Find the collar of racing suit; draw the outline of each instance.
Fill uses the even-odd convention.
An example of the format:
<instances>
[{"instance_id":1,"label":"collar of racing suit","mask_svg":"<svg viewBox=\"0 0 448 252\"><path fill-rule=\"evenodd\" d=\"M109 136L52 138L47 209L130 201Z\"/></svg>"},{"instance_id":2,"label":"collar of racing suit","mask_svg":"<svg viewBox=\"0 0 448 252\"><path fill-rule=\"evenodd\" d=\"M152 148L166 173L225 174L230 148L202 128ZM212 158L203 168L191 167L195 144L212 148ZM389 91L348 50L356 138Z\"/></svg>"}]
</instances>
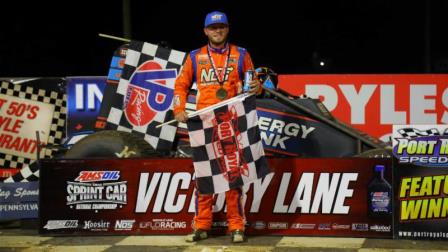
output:
<instances>
[{"instance_id":1,"label":"collar of racing suit","mask_svg":"<svg viewBox=\"0 0 448 252\"><path fill-rule=\"evenodd\" d=\"M209 50L212 52L222 54L226 52L229 47L229 46L228 42L226 42L224 47L222 48L216 48L211 45L209 41L208 46Z\"/></svg>"}]
</instances>

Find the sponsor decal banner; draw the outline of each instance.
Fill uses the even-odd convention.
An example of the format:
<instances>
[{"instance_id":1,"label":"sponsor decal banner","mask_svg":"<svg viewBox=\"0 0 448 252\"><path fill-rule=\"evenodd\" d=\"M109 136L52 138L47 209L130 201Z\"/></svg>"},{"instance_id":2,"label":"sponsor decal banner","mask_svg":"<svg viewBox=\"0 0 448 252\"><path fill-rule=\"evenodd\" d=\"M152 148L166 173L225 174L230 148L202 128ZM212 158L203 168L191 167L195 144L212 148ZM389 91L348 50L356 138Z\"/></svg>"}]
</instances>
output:
<instances>
[{"instance_id":1,"label":"sponsor decal banner","mask_svg":"<svg viewBox=\"0 0 448 252\"><path fill-rule=\"evenodd\" d=\"M393 130L394 144L393 148L394 158L395 211L394 226L394 236L398 238L411 239L439 239L448 240L448 197L448 160L447 162L448 129L448 125L394 125ZM377 227L381 229L384 227Z\"/></svg>"},{"instance_id":2,"label":"sponsor decal banner","mask_svg":"<svg viewBox=\"0 0 448 252\"><path fill-rule=\"evenodd\" d=\"M75 136L88 134L93 132L96 120L99 113L104 90L106 85L106 77L85 76L87 77L66 77L67 99L67 105L68 109L67 114L67 129L66 133L68 138L71 138ZM69 143L74 145L74 142Z\"/></svg>"},{"instance_id":3,"label":"sponsor decal banner","mask_svg":"<svg viewBox=\"0 0 448 252\"><path fill-rule=\"evenodd\" d=\"M312 98L320 98L333 116L371 135L386 141L390 141L392 125L397 124L446 124L448 120L448 99L444 98L448 95L448 74L366 74L336 75L279 75L279 88L285 90L294 95L300 95L305 94Z\"/></svg>"},{"instance_id":4,"label":"sponsor decal banner","mask_svg":"<svg viewBox=\"0 0 448 252\"><path fill-rule=\"evenodd\" d=\"M91 233L106 234L186 234L191 232L195 206L194 193L193 162L189 159L62 160L43 160L41 172L40 217L40 232L46 234L87 234ZM274 172L261 179L243 187L243 204L246 212L248 234L306 235L361 237L392 237L392 216L390 205L389 194L378 193L378 185L375 181L375 167L383 167L384 180L391 181L391 159L340 158L336 159L298 159L292 158L276 159L272 158L267 161ZM212 228L213 233L221 234L226 231L225 194L215 194L214 218Z\"/></svg>"},{"instance_id":5,"label":"sponsor decal banner","mask_svg":"<svg viewBox=\"0 0 448 252\"><path fill-rule=\"evenodd\" d=\"M17 219L38 218L38 208L39 186L39 182L20 182L18 183L0 183L0 220Z\"/></svg>"}]
</instances>

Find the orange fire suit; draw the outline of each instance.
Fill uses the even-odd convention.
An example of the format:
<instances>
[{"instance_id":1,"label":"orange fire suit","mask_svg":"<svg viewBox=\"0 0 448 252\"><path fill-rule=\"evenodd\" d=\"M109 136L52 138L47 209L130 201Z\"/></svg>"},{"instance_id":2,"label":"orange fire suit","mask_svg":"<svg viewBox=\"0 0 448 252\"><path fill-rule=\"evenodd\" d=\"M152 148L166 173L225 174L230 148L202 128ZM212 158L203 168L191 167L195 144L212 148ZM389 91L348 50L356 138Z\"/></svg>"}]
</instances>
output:
<instances>
[{"instance_id":1,"label":"orange fire suit","mask_svg":"<svg viewBox=\"0 0 448 252\"><path fill-rule=\"evenodd\" d=\"M177 114L184 111L188 93L193 82L197 83L198 94L196 98L197 104L197 110L213 105L221 101L216 96L216 92L220 87L219 78L225 77L223 87L227 92L227 99L236 96L238 91L238 85L243 82L245 72L250 69L254 69L250 55L245 49L234 45L229 44L223 50L211 48L207 45L199 49L192 51L188 56L182 70L175 83L174 98L174 113ZM245 219L243 206L241 202L242 193L241 188L236 189L232 189L226 192L227 216L229 231L240 230L244 230ZM213 195L205 195L199 194L196 190L195 199L195 210L194 225L195 229L210 230L212 223ZM209 50L219 76L221 77L217 77L210 61L207 49ZM227 60L229 54L225 76L222 72Z\"/></svg>"}]
</instances>

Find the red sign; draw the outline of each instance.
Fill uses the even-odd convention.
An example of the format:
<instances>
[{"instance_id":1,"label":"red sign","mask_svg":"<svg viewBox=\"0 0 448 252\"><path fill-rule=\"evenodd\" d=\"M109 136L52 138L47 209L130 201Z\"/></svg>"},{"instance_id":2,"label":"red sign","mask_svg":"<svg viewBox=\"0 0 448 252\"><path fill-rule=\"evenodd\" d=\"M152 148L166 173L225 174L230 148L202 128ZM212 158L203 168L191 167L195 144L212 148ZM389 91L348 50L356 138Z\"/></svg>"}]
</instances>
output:
<instances>
[{"instance_id":1,"label":"red sign","mask_svg":"<svg viewBox=\"0 0 448 252\"><path fill-rule=\"evenodd\" d=\"M448 74L401 74L375 75L279 75L279 87L295 95L307 94L310 98L320 98L335 117L383 140L390 140L393 124L448 124Z\"/></svg>"},{"instance_id":2,"label":"red sign","mask_svg":"<svg viewBox=\"0 0 448 252\"><path fill-rule=\"evenodd\" d=\"M193 166L190 159L118 159L114 160L43 160L42 165L40 183L40 233L80 234L105 233L128 234L186 234L191 232L192 220L195 210L193 193L194 185L192 172ZM269 163L275 172L244 188L244 203L247 222L247 233L253 234L308 235L364 237L392 237L392 212L385 217L379 218L368 210L368 183L374 179L374 166L379 164L386 165L386 178L391 182L391 161L386 159L270 159ZM223 233L226 229L224 194L218 194L215 199L213 232Z\"/></svg>"}]
</instances>

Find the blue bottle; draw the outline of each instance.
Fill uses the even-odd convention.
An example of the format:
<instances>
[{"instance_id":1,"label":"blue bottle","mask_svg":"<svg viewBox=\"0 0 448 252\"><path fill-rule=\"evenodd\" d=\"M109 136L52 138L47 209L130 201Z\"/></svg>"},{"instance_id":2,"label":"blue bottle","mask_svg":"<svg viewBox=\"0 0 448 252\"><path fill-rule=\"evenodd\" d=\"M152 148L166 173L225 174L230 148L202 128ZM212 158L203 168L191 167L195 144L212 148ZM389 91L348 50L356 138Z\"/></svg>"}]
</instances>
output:
<instances>
[{"instance_id":1,"label":"blue bottle","mask_svg":"<svg viewBox=\"0 0 448 252\"><path fill-rule=\"evenodd\" d=\"M392 212L392 187L387 181L384 177L385 165L376 165L374 172L374 178L370 182L368 186L368 215L371 217L382 217L389 216Z\"/></svg>"}]
</instances>

